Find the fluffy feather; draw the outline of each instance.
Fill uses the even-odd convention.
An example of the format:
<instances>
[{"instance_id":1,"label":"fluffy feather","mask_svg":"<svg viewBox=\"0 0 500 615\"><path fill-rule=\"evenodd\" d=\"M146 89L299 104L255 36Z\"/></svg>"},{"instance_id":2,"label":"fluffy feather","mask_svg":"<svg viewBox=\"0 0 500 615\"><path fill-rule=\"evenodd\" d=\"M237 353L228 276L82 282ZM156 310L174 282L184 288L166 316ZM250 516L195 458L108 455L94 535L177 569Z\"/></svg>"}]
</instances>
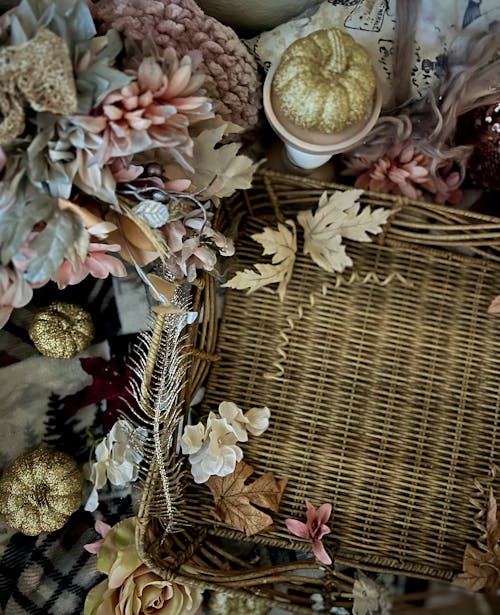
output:
<instances>
[{"instance_id":1,"label":"fluffy feather","mask_svg":"<svg viewBox=\"0 0 500 615\"><path fill-rule=\"evenodd\" d=\"M457 165L462 180L465 175L465 168L473 147L455 145L454 139L458 118L465 113L477 107L497 101L500 96L500 84L498 77L500 70L500 23L494 23L488 33L461 34L461 40L456 40L454 49L461 49L461 52L451 50L448 59L448 71L437 91L429 93L425 99L407 105L393 116L384 116L379 119L377 124L363 144L351 151L346 160L346 174L356 175L370 163L379 159L396 144L400 144L409 141L417 148L431 158L432 180L444 189L438 169L448 162ZM398 82L397 74L394 82Z\"/></svg>"}]
</instances>

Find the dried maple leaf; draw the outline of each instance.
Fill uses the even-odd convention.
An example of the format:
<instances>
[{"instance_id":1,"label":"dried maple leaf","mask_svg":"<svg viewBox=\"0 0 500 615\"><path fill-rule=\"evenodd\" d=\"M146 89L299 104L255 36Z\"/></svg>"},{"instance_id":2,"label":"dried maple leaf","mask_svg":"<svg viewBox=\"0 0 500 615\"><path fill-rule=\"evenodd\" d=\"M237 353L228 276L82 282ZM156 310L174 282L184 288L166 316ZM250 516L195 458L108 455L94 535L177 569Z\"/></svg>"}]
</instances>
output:
<instances>
[{"instance_id":1,"label":"dried maple leaf","mask_svg":"<svg viewBox=\"0 0 500 615\"><path fill-rule=\"evenodd\" d=\"M463 572L455 578L454 584L472 592L477 592L483 590L487 592L495 592L500 587L500 532L497 503L491 488L490 489L486 521L486 546L479 543L480 549L469 544L466 546L463 563Z\"/></svg>"},{"instance_id":2,"label":"dried maple leaf","mask_svg":"<svg viewBox=\"0 0 500 615\"><path fill-rule=\"evenodd\" d=\"M237 155L241 145L237 143L218 145L227 132L227 122L218 126L204 130L194 137L193 157L189 161L194 171L187 174L196 188L201 191L199 198L203 200L211 199L216 205L221 198L229 196L239 189L247 189L251 187L253 175L258 165L253 163L252 159L245 155ZM186 177L186 170L170 164L166 170L169 177L173 179Z\"/></svg>"},{"instance_id":3,"label":"dried maple leaf","mask_svg":"<svg viewBox=\"0 0 500 615\"><path fill-rule=\"evenodd\" d=\"M304 230L304 253L309 254L314 262L327 271L332 272L341 272L347 267L353 264L342 243L343 238L361 242L370 242L371 238L368 233L377 234L382 231L381 225L387 222L391 211L381 208L372 211L368 206L360 211L360 204L356 202L361 195L363 191L354 189L345 191L336 191L328 198L326 191L322 195L315 213L311 210L298 213L297 218Z\"/></svg>"},{"instance_id":4,"label":"dried maple leaf","mask_svg":"<svg viewBox=\"0 0 500 615\"><path fill-rule=\"evenodd\" d=\"M285 296L287 287L291 277L295 261L297 247L295 225L292 220L288 220L285 224L279 223L277 231L266 226L263 232L252 235L251 238L264 246L263 255L272 255L272 264L263 264L259 263L254 265L255 269L246 269L237 273L234 277L224 284L225 287L241 290L248 289L250 293L274 283L278 283L277 292L282 302Z\"/></svg>"},{"instance_id":5,"label":"dried maple leaf","mask_svg":"<svg viewBox=\"0 0 500 615\"><path fill-rule=\"evenodd\" d=\"M499 515L497 503L492 488L490 488L489 498L486 522L487 544L488 548L492 550L496 547L500 539Z\"/></svg>"},{"instance_id":6,"label":"dried maple leaf","mask_svg":"<svg viewBox=\"0 0 500 615\"><path fill-rule=\"evenodd\" d=\"M487 592L495 592L499 586L500 578L500 551L499 547L495 547L492 551L483 551L468 544L465 551L463 565L463 572L455 578L454 584L463 588L471 592L477 592L483 590Z\"/></svg>"},{"instance_id":7,"label":"dried maple leaf","mask_svg":"<svg viewBox=\"0 0 500 615\"><path fill-rule=\"evenodd\" d=\"M249 536L259 533L271 526L273 522L271 517L256 506L275 512L278 512L282 495L287 483L287 478L276 481L273 472L267 472L250 484L246 485L246 481L252 474L254 470L251 466L242 461L237 464L233 473L224 477L212 476L206 483L211 491L216 505L215 514L221 521L242 532Z\"/></svg>"}]
</instances>

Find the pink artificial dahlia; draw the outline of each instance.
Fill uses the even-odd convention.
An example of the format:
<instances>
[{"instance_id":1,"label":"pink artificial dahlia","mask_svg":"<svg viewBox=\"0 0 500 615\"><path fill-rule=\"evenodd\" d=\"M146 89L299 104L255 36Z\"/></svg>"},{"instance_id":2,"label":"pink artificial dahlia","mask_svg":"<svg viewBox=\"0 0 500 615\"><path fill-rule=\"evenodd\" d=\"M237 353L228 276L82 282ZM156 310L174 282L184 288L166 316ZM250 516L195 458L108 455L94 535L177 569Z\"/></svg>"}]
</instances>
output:
<instances>
[{"instance_id":1,"label":"pink artificial dahlia","mask_svg":"<svg viewBox=\"0 0 500 615\"><path fill-rule=\"evenodd\" d=\"M33 294L32 288L19 271L1 265L0 270L0 329L6 324L14 308L18 308L23 307L31 301Z\"/></svg>"},{"instance_id":2,"label":"pink artificial dahlia","mask_svg":"<svg viewBox=\"0 0 500 615\"><path fill-rule=\"evenodd\" d=\"M191 155L193 143L188 131L190 124L213 116L211 102L199 92L204 80L204 75L195 71L198 61L191 56L185 56L179 61L174 51L168 48L159 60L151 56L143 58L137 68L125 71L135 79L120 89L108 94L93 116L76 116L75 120L88 131L102 135L103 145L96 154L96 160L103 165L113 158L127 156L157 147L167 148L178 160L183 161L183 155Z\"/></svg>"},{"instance_id":3,"label":"pink artificial dahlia","mask_svg":"<svg viewBox=\"0 0 500 615\"><path fill-rule=\"evenodd\" d=\"M455 204L461 201L462 193L458 188L461 182L460 173L452 171L450 163L443 161L437 165L436 171L432 173L432 159L409 142L405 142L394 146L378 159L374 161L359 159L353 162L348 169L348 174L356 174L360 172L355 182L356 187L384 193L402 194L412 199L420 199L431 194L433 202Z\"/></svg>"},{"instance_id":4,"label":"pink artificial dahlia","mask_svg":"<svg viewBox=\"0 0 500 615\"><path fill-rule=\"evenodd\" d=\"M174 48L180 56L196 51L202 54L201 68L206 75L204 86L216 106L217 113L226 121L232 122L247 130L255 127L258 122L261 92L256 60L231 28L224 26L215 19L205 14L194 0L95 0L89 4L101 34L113 28L128 38L138 41L150 39L160 48Z\"/></svg>"},{"instance_id":5,"label":"pink artificial dahlia","mask_svg":"<svg viewBox=\"0 0 500 615\"><path fill-rule=\"evenodd\" d=\"M90 243L88 249L88 255L83 261L79 256L74 264L67 259L60 265L57 276L57 282L59 289L63 289L70 285L78 284L90 274L95 278L104 279L110 274L118 277L122 277L126 276L126 269L123 263L117 258L106 253L109 252L119 252L121 248L116 244L106 244Z\"/></svg>"}]
</instances>

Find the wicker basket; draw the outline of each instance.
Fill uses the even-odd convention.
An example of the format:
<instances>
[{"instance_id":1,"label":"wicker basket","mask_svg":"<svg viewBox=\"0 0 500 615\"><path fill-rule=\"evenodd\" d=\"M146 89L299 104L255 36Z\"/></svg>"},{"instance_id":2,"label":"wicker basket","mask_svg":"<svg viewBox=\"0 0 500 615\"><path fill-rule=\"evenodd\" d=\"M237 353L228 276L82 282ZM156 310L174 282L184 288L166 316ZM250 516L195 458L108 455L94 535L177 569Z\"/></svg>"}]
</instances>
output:
<instances>
[{"instance_id":1,"label":"wicker basket","mask_svg":"<svg viewBox=\"0 0 500 615\"><path fill-rule=\"evenodd\" d=\"M179 512L189 526L184 532L164 535L158 497L159 478L154 463L149 471L139 516L138 544L145 561L164 576L222 591L251 592L298 613L310 613L311 593L323 593L325 605L348 605L352 594L352 580L341 571L344 566L450 581L461 568L465 545L478 539L477 519L483 514L471 502L478 485L491 485L491 467L500 461L498 452L500 393L500 321L486 314L490 299L500 293L500 222L492 218L390 196L365 192L361 202L394 209L394 216L376 244L349 244L348 251L354 262L353 270L337 276L322 271L299 251L284 303L275 294L262 291L249 295L236 291L227 292L218 339L213 279L206 277L204 287L196 289L195 303L205 305L201 332L191 329L191 346L196 346L184 394L187 402L202 383L211 364L203 411L215 410L221 400L231 400L244 408L266 405L273 410L270 429L244 445L245 460L260 473L271 470L290 479L272 530L252 538L253 543L305 551L308 544L293 539L283 523L287 517L302 518L305 500L333 503L332 532L324 541L338 568L319 566L313 558L269 568L236 559L218 538L242 540L242 534L214 520L213 502L206 486L180 481L171 487L182 492L184 502ZM346 188L266 171L258 174L252 189L225 203L226 224L239 219L241 236L237 245L238 269L262 260L259 246L248 238L254 231L316 204L323 190ZM175 437L164 441L166 457L175 455Z\"/></svg>"}]
</instances>

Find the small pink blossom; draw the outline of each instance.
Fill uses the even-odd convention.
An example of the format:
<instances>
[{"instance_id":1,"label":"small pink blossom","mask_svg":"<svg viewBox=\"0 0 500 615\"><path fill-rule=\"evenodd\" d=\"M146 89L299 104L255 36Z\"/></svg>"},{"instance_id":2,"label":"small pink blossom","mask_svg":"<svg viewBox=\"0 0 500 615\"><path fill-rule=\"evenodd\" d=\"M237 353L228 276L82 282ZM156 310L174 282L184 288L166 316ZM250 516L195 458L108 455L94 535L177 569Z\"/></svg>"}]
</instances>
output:
<instances>
[{"instance_id":1,"label":"small pink blossom","mask_svg":"<svg viewBox=\"0 0 500 615\"><path fill-rule=\"evenodd\" d=\"M57 276L57 282L59 289L63 289L70 285L78 284L90 274L96 278L103 279L111 275L119 277L126 277L126 269L122 261L106 252L119 252L121 248L116 244L106 244L90 243L88 249L88 254L84 261L78 256L74 264L67 260L64 261L59 268Z\"/></svg>"},{"instance_id":2,"label":"small pink blossom","mask_svg":"<svg viewBox=\"0 0 500 615\"><path fill-rule=\"evenodd\" d=\"M191 185L191 180L187 179L179 179L175 180L169 180L164 183L164 189L168 191L183 193L187 192Z\"/></svg>"},{"instance_id":3,"label":"small pink blossom","mask_svg":"<svg viewBox=\"0 0 500 615\"><path fill-rule=\"evenodd\" d=\"M111 529L111 526L107 524L100 520L97 520L95 524L95 530L102 538L92 543L86 544L83 547L86 551L90 553L95 555L99 555L100 548L103 544L106 537Z\"/></svg>"},{"instance_id":4,"label":"small pink blossom","mask_svg":"<svg viewBox=\"0 0 500 615\"><path fill-rule=\"evenodd\" d=\"M383 156L373 161L362 159L355 160L347 171L348 174L358 174L355 183L355 187L385 193L401 194L411 199L432 198L433 202L455 204L461 201L462 192L458 189L462 179L459 172L453 171L453 163L443 160L438 163L434 172L432 170L432 158L410 143L406 142L394 145Z\"/></svg>"},{"instance_id":5,"label":"small pink blossom","mask_svg":"<svg viewBox=\"0 0 500 615\"><path fill-rule=\"evenodd\" d=\"M0 266L0 329L6 324L14 308L18 308L23 307L31 301L33 294L32 288L19 271L12 269L8 267Z\"/></svg>"},{"instance_id":6,"label":"small pink blossom","mask_svg":"<svg viewBox=\"0 0 500 615\"><path fill-rule=\"evenodd\" d=\"M175 220L164 225L161 230L165 236L170 255L167 266L172 274L179 279L186 277L190 282L196 278L196 270L201 269L212 272L216 265L218 255L226 257L234 255L234 245L231 239L212 229L210 220L206 219L200 210L189 212L182 220Z\"/></svg>"},{"instance_id":7,"label":"small pink blossom","mask_svg":"<svg viewBox=\"0 0 500 615\"><path fill-rule=\"evenodd\" d=\"M331 514L332 508L331 504L323 504L316 510L310 502L306 500L306 505L307 509L306 513L307 523L302 522L294 519L287 519L285 523L289 531L293 534L299 537L312 542L312 550L317 559L324 564L328 565L333 564L322 543L323 536L331 532L330 528L326 524Z\"/></svg>"},{"instance_id":8,"label":"small pink blossom","mask_svg":"<svg viewBox=\"0 0 500 615\"><path fill-rule=\"evenodd\" d=\"M144 172L144 167L130 163L124 158L113 158L108 166L116 183L128 183L138 178Z\"/></svg>"},{"instance_id":9,"label":"small pink blossom","mask_svg":"<svg viewBox=\"0 0 500 615\"><path fill-rule=\"evenodd\" d=\"M155 187L162 191L168 192L185 193L188 191L191 186L191 180L187 179L179 179L169 180L159 176L152 176L141 177L138 175L130 179L121 179L126 176L120 175L114 175L116 181L129 183L138 188L151 188ZM142 169L141 174L145 168L132 165L129 166L134 167L137 169ZM114 166L115 170L119 170L118 166ZM115 161L111 164L114 165Z\"/></svg>"}]
</instances>

